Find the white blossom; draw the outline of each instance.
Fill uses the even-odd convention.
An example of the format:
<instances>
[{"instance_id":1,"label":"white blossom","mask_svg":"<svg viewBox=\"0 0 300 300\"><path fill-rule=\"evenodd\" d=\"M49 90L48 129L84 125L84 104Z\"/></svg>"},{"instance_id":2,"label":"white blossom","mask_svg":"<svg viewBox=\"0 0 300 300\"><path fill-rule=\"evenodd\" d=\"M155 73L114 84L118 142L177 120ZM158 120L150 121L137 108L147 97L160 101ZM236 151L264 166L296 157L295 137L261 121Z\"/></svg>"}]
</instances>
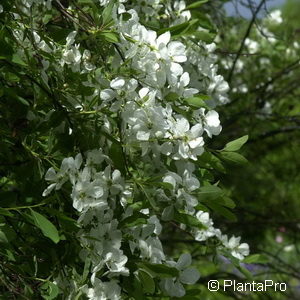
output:
<instances>
[{"instance_id":1,"label":"white blossom","mask_svg":"<svg viewBox=\"0 0 300 300\"><path fill-rule=\"evenodd\" d=\"M178 277L161 279L160 287L170 297L180 297L185 295L185 284L196 284L200 275L196 268L190 267L192 260L190 254L182 254L176 262L166 258L160 236L163 231L163 221L173 220L175 212L179 211L197 219L202 224L202 228L180 224L180 228L190 231L196 241L204 241L213 237L221 242L220 250L226 249L237 259L242 260L249 252L249 246L244 243L240 244L240 238L228 237L215 227L209 213L197 209L199 199L197 192L203 183L197 175L197 161L204 151L206 135L210 138L220 133L222 128L216 106L228 102L228 84L218 72L215 44L195 43L183 38L174 38L168 30L160 34L142 25L145 20L169 18L172 26L191 20L191 14L183 0L167 3L157 0L144 1L138 0L128 3L124 0L115 4L112 13L114 27L120 38L116 46L119 51L112 50L108 55L104 73L98 65L93 52L76 43L79 39L79 32L73 30L67 37L64 45L47 43L35 32L34 38L38 48L47 53L55 53L60 59L56 65L47 60L43 62L42 79L48 84L47 70L52 67L62 71L68 67L79 76L89 76L83 83L84 87L94 88L93 95L83 99L68 99L81 114L92 103L97 102L92 108L96 114L100 126L95 126L101 135L98 142L101 147L73 157L64 158L59 169L50 168L44 177L49 183L42 196L48 196L53 190L57 191L69 181L70 200L78 216L77 224L79 229L76 237L81 245L80 259L91 262L91 275L86 285L73 283L72 288L84 292L89 299L122 299L121 277L131 275L128 260L133 256L138 260L171 266L178 270ZM208 95L205 108L196 109L187 105L187 99L198 94ZM248 39L245 44L250 52L257 52L259 48L256 42ZM20 29L14 33L19 42L23 39L24 35ZM134 208L136 200L143 203L142 208ZM131 224L125 224L128 217L133 219L138 216ZM101 6L107 6L109 1L99 0ZM229 68L231 64L224 60L225 65ZM143 204L153 201L148 207ZM116 148L119 153L112 155ZM124 164L125 172L119 165Z\"/></svg>"},{"instance_id":2,"label":"white blossom","mask_svg":"<svg viewBox=\"0 0 300 300\"><path fill-rule=\"evenodd\" d=\"M161 283L162 288L166 291L169 296L174 297L181 297L185 295L185 290L182 284L195 284L200 277L200 275L197 269L192 267L188 267L192 264L192 259L190 254L185 253L180 256L177 262L167 261L167 264L178 269L179 271L179 278L167 278L162 280Z\"/></svg>"}]
</instances>

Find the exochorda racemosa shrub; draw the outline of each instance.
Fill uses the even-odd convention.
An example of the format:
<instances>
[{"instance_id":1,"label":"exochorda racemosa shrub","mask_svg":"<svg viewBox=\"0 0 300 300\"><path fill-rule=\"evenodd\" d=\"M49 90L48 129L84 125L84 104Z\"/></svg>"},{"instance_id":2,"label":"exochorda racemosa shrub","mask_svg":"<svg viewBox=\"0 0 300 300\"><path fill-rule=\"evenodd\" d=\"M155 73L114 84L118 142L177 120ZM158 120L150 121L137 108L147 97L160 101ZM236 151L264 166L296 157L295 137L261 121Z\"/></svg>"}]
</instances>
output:
<instances>
[{"instance_id":1,"label":"exochorda racemosa shrub","mask_svg":"<svg viewBox=\"0 0 300 300\"><path fill-rule=\"evenodd\" d=\"M222 76L218 74L217 60L213 38L215 29L206 15L199 16L192 12L208 1L198 1L187 6L184 1L91 1L21 0L10 6L11 12L6 11L8 5L3 5L2 14L10 15L15 25L12 32L17 48L15 59L20 64L34 60L38 61L42 89L51 90L55 84L61 87L64 100L56 99L55 91L51 96L57 108L51 114L62 113L67 116L62 130L68 130L68 136L76 136L80 124L96 124L93 131L85 133L98 137L92 147L76 147L72 156L63 159L59 169L55 163L46 173L45 178L49 185L42 194L46 199L55 193L58 197L63 189L69 196L60 200L72 203L74 213L77 217L75 238L78 246L78 257L83 269L81 274L64 260L64 272L57 271L51 277L45 299L51 299L51 289L56 291L54 297L63 295L63 299L77 299L84 295L89 299L115 299L161 295L180 298L186 294L186 286L195 284L201 276L198 269L192 266L192 255L184 252L176 260L165 253L161 237L164 227L176 226L182 236L186 235L200 243L215 240L214 250L238 262L249 254L249 246L233 236L229 238L215 227L207 209L210 200L220 199L230 207L230 199L226 198L216 181L207 179L203 172L209 173L220 160L243 161L243 157L235 152L246 142L247 136L227 144L222 151L207 149L206 140L220 134L221 128L217 107L230 101L227 97L228 85ZM41 224L43 216L32 211L36 226L40 227L44 235L57 242L62 238L49 233ZM66 29L60 38L50 30L61 25ZM81 121L74 122L72 115L80 115ZM207 22L207 29L203 24L201 17ZM202 168L206 164L213 168ZM49 30L44 30L51 23Z\"/></svg>"}]
</instances>

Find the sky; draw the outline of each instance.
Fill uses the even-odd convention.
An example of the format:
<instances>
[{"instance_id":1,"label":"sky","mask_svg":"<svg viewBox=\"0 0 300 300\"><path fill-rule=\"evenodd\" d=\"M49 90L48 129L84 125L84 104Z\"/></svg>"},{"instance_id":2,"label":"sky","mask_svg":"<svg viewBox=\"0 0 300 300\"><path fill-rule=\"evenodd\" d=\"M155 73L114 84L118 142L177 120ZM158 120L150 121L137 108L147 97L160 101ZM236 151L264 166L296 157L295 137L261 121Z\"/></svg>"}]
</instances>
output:
<instances>
[{"instance_id":1,"label":"sky","mask_svg":"<svg viewBox=\"0 0 300 300\"><path fill-rule=\"evenodd\" d=\"M238 14L246 18L251 18L252 15L251 10L241 5L236 6L238 10ZM235 6L234 2L238 2L237 1L233 1L225 4L225 8L228 14L231 15L237 15L236 7ZM286 1L284 0L268 0L266 1L267 9L269 10L275 7L277 7L281 5ZM254 3L259 4L261 0L252 0ZM244 0L244 2L245 2L247 3L248 2Z\"/></svg>"}]
</instances>

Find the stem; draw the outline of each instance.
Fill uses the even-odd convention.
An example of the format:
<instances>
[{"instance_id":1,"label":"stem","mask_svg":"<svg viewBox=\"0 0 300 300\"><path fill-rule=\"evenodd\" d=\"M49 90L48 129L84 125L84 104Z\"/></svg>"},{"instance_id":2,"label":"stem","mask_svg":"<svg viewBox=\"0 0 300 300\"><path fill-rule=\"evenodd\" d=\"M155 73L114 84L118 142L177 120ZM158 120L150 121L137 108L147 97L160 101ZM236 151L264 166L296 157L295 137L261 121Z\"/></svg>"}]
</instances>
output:
<instances>
[{"instance_id":1,"label":"stem","mask_svg":"<svg viewBox=\"0 0 300 300\"><path fill-rule=\"evenodd\" d=\"M251 20L245 34L239 49L235 58L231 69L229 73L227 81L230 83L236 66L236 64L238 60L241 55L244 48L246 39L247 39L250 34L253 25L254 25L257 15L262 7L266 0L261 0L260 4L259 4L254 12Z\"/></svg>"},{"instance_id":2,"label":"stem","mask_svg":"<svg viewBox=\"0 0 300 300\"><path fill-rule=\"evenodd\" d=\"M36 207L42 206L48 204L46 203L42 203L34 205L30 206L22 206L18 207L6 208L1 208L8 211L10 210L14 210L27 209L31 208Z\"/></svg>"}]
</instances>

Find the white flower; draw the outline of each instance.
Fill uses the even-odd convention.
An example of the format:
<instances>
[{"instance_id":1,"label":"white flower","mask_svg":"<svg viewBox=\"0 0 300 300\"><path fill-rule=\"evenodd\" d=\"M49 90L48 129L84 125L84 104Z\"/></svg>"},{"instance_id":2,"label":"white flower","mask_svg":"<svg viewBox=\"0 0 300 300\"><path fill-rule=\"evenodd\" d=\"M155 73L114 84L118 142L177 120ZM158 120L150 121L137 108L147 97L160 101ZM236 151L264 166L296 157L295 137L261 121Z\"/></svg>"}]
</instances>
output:
<instances>
[{"instance_id":1,"label":"white flower","mask_svg":"<svg viewBox=\"0 0 300 300\"><path fill-rule=\"evenodd\" d=\"M172 185L174 190L177 188L178 184L181 184L182 183L182 179L177 173L173 172L168 172L163 178L163 182L164 182L168 183Z\"/></svg>"},{"instance_id":2,"label":"white flower","mask_svg":"<svg viewBox=\"0 0 300 300\"><path fill-rule=\"evenodd\" d=\"M81 211L86 208L90 207L99 206L106 206L106 197L103 197L104 193L107 189L106 183L104 181L100 176L96 179L92 181L89 168L85 167L79 177L76 183L73 187L71 196L73 200L73 206L76 210Z\"/></svg>"},{"instance_id":3,"label":"white flower","mask_svg":"<svg viewBox=\"0 0 300 300\"><path fill-rule=\"evenodd\" d=\"M245 43L245 45L248 49L250 54L254 54L258 52L257 51L259 50L259 45L256 41L249 39L251 38L246 38Z\"/></svg>"},{"instance_id":4,"label":"white flower","mask_svg":"<svg viewBox=\"0 0 300 300\"><path fill-rule=\"evenodd\" d=\"M190 82L190 77L188 72L184 72L180 77L178 82L177 82L176 86L172 87L172 91L173 91L180 96L187 98L191 97L199 92L199 90L194 88L189 88L188 86Z\"/></svg>"},{"instance_id":5,"label":"white flower","mask_svg":"<svg viewBox=\"0 0 300 300\"><path fill-rule=\"evenodd\" d=\"M216 111L212 110L205 115L204 131L205 130L210 138L213 135L218 135L220 132L222 128L220 124L219 115Z\"/></svg>"},{"instance_id":6,"label":"white flower","mask_svg":"<svg viewBox=\"0 0 300 300\"><path fill-rule=\"evenodd\" d=\"M86 165L87 166L91 168L101 164L103 161L108 159L109 158L105 155L103 153L102 149L95 149L87 152Z\"/></svg>"},{"instance_id":7,"label":"white flower","mask_svg":"<svg viewBox=\"0 0 300 300\"><path fill-rule=\"evenodd\" d=\"M168 278L162 280L160 285L163 290L170 296L173 297L177 297L179 298L184 296L186 292L182 284L178 280L174 281L173 279Z\"/></svg>"},{"instance_id":8,"label":"white flower","mask_svg":"<svg viewBox=\"0 0 300 300\"><path fill-rule=\"evenodd\" d=\"M171 60L178 63L185 62L187 59L185 52L185 47L181 42L175 41L170 41L171 36L169 31L167 31L159 36L155 41L153 45L157 51L157 57L160 58L164 59L167 61Z\"/></svg>"},{"instance_id":9,"label":"white flower","mask_svg":"<svg viewBox=\"0 0 300 300\"><path fill-rule=\"evenodd\" d=\"M45 52L50 53L52 50L49 46L45 41L41 40L41 37L34 31L33 30L33 34L35 42L37 47L41 49L41 50Z\"/></svg>"},{"instance_id":10,"label":"white flower","mask_svg":"<svg viewBox=\"0 0 300 300\"><path fill-rule=\"evenodd\" d=\"M132 116L129 116L127 122L130 126L130 129L137 140L142 141L148 141L151 137L156 138L160 138L164 137L169 126L165 118L164 113L164 109L159 106L143 106L145 107L136 109L132 112Z\"/></svg>"},{"instance_id":11,"label":"white flower","mask_svg":"<svg viewBox=\"0 0 300 300\"><path fill-rule=\"evenodd\" d=\"M75 31L71 31L73 32L70 32L66 39L66 47L70 46L71 45L75 42L75 38L77 34L77 32Z\"/></svg>"},{"instance_id":12,"label":"white flower","mask_svg":"<svg viewBox=\"0 0 300 300\"><path fill-rule=\"evenodd\" d=\"M138 84L136 80L135 79L131 79L127 81L120 77L117 77L110 82L110 89L105 89L100 92L100 97L103 101L105 106L106 105L110 105L110 110L114 112L118 111L120 108L122 104L122 102L124 102L128 99L133 99L136 97L135 88L136 90ZM117 99L117 101L112 101L113 99Z\"/></svg>"},{"instance_id":13,"label":"white flower","mask_svg":"<svg viewBox=\"0 0 300 300\"><path fill-rule=\"evenodd\" d=\"M111 251L107 253L105 257L104 258L106 265L109 269L109 272L114 274L112 275L120 275L120 274L124 275L128 275L129 272L125 265L128 260L127 256L125 256L121 250L113 248L111 248Z\"/></svg>"},{"instance_id":14,"label":"white flower","mask_svg":"<svg viewBox=\"0 0 300 300\"><path fill-rule=\"evenodd\" d=\"M178 199L177 204L182 205L182 199L186 204L186 210L192 211L194 207L198 204L198 199L191 194L191 192L199 188L200 184L197 178L193 175L193 171L196 169L192 163L181 160L175 162L178 173L172 172L167 172L165 176L163 177L163 181L172 185L174 194L173 194Z\"/></svg>"},{"instance_id":15,"label":"white flower","mask_svg":"<svg viewBox=\"0 0 300 300\"><path fill-rule=\"evenodd\" d=\"M91 71L95 69L96 67L96 66L90 63L91 55L91 54L89 50L85 49L82 55L82 60L84 64L84 66L87 71Z\"/></svg>"},{"instance_id":16,"label":"white flower","mask_svg":"<svg viewBox=\"0 0 300 300\"><path fill-rule=\"evenodd\" d=\"M196 214L196 218L207 228L200 230L198 230L198 229L194 231L195 240L200 241L204 241L211 237L216 236L218 231L213 227L213 221L210 219L209 214L208 212L200 211L199 210Z\"/></svg>"},{"instance_id":17,"label":"white flower","mask_svg":"<svg viewBox=\"0 0 300 300\"><path fill-rule=\"evenodd\" d=\"M224 235L221 239L222 242L224 246L230 250L232 255L233 256L240 260L243 260L245 256L249 255L249 245L246 243L239 244L241 238L232 236L228 241L228 239L227 235Z\"/></svg>"},{"instance_id":18,"label":"white flower","mask_svg":"<svg viewBox=\"0 0 300 300\"><path fill-rule=\"evenodd\" d=\"M107 188L108 186L111 195L116 195L123 191L124 189L124 181L119 170L113 170L115 171L111 172L111 166L107 166L109 167L106 167L103 173L103 180L107 181L106 182Z\"/></svg>"},{"instance_id":19,"label":"white flower","mask_svg":"<svg viewBox=\"0 0 300 300\"><path fill-rule=\"evenodd\" d=\"M160 234L162 230L162 226L159 221L159 220L156 215L152 215L148 220L149 225L150 224L153 224L154 226L154 230L153 232L157 235L159 235Z\"/></svg>"},{"instance_id":20,"label":"white flower","mask_svg":"<svg viewBox=\"0 0 300 300\"><path fill-rule=\"evenodd\" d=\"M53 189L59 190L64 183L69 179L70 179L70 181L74 183L76 175L77 177L78 175L78 171L82 163L82 158L81 154L78 154L75 159L75 160L71 157L63 159L60 169L57 173L52 166L47 172L45 176L46 181L54 182L43 192L43 196L48 196L46 195L50 194Z\"/></svg>"},{"instance_id":21,"label":"white flower","mask_svg":"<svg viewBox=\"0 0 300 300\"><path fill-rule=\"evenodd\" d=\"M163 260L165 260L165 256L160 239L157 237L149 236L149 237L144 240L145 239L139 239L138 242L138 247L140 250L140 257L144 259L144 258L148 259L153 263L162 263Z\"/></svg>"},{"instance_id":22,"label":"white flower","mask_svg":"<svg viewBox=\"0 0 300 300\"><path fill-rule=\"evenodd\" d=\"M228 238L222 235L220 230L213 227L213 222L206 211L196 211L199 198L195 196L201 184L195 174L198 156L204 152L204 131L210 137L220 133L221 127L218 113L214 110L192 110L183 104L183 98L187 98L199 93L207 94L211 99L206 102L211 109L218 104L226 103L229 86L218 72L215 44L195 43L181 38L181 42L173 40L169 31L157 36L156 32L141 25L137 11L133 9L127 10L126 0L120 0L115 3L111 14L119 37L118 51L113 51L113 46L105 52L107 66L93 66L92 61L98 62L89 50L81 50L80 45L75 43L77 32L73 31L67 36L65 45L56 44L57 49L49 42L45 43L38 34L33 35L38 47L52 55L61 55L60 64L55 65L51 60L44 62L42 77L47 84L48 79L46 71L56 69L63 72L67 67L76 72L83 85L94 89L93 95L72 98L66 93L66 109L81 107L83 113L90 109L101 111L97 116L95 130L100 130L100 137L97 141L102 148L85 153L86 159L84 164L80 153L74 158L65 158L59 170L49 169L45 179L51 183L42 195L47 196L54 189L58 190L66 181L71 184L71 199L79 217L77 221L79 229L77 237L83 250L78 254L81 260L91 262L90 270L92 274L89 285L75 282L73 290L85 292L90 300L120 299L122 291L118 281L120 275L129 276L127 252L131 251L138 260L167 265L174 267L178 270L178 277L161 279L160 287L171 297L180 297L185 295L184 284L195 284L200 276L198 270L190 267L192 257L188 254L182 254L177 261L167 261L159 236L162 231L160 212L157 216L151 206L133 207L138 202L145 204L143 197L155 199L158 209L163 210L162 220L173 220L175 208L197 218L205 227L202 231L195 227L189 229L197 241L203 241L214 236L237 258L241 259L250 252L247 243L239 244L239 238ZM177 1L167 1L162 7L160 0L136 1L145 4L135 8L142 12L141 21L148 24L148 19L168 18L170 27L187 21L191 16L183 0ZM122 145L124 154L130 163L128 171L138 176L123 178L117 167L116 155L111 158L113 137ZM119 221L135 215L142 218L142 222L131 226L123 226ZM151 178L157 177L165 183L162 188L151 187ZM15 32L19 42L23 42L24 33L20 30ZM171 93L176 94L176 99L172 102L167 96ZM101 6L107 5L109 1L99 0ZM145 184L145 191L135 191ZM136 6L134 2L128 1L131 8ZM188 226L181 224L182 228L189 230ZM248 48L256 46L250 42ZM70 292L68 299L74 298ZM36 0L25 0L29 3Z\"/></svg>"},{"instance_id":23,"label":"white flower","mask_svg":"<svg viewBox=\"0 0 300 300\"><path fill-rule=\"evenodd\" d=\"M188 120L181 116L177 116L176 119L170 122L170 130L173 135L172 139L176 141L177 147L177 153L174 154L173 157L175 160L191 158L193 160L197 160L197 156L201 155L203 152L204 141L201 135L203 131L202 127L199 123L195 125L190 128L190 124L189 124Z\"/></svg>"},{"instance_id":24,"label":"white flower","mask_svg":"<svg viewBox=\"0 0 300 300\"><path fill-rule=\"evenodd\" d=\"M113 89L118 90L122 88L122 86L123 88L125 84L125 80L121 78L119 78L119 77L111 81L110 86Z\"/></svg>"},{"instance_id":25,"label":"white flower","mask_svg":"<svg viewBox=\"0 0 300 300\"><path fill-rule=\"evenodd\" d=\"M62 65L66 64L71 65L72 65L73 69L77 71L80 63L81 61L81 54L79 50L79 45L74 45L76 46L71 46L71 48L69 49L65 49L62 54Z\"/></svg>"},{"instance_id":26,"label":"white flower","mask_svg":"<svg viewBox=\"0 0 300 300\"><path fill-rule=\"evenodd\" d=\"M176 85L178 76L182 75L183 71L182 67L179 63L185 62L187 59L185 51L185 46L181 42L173 41L169 42L171 37L170 32L166 32L159 36L156 40L152 46L154 46L156 50L156 56L158 60L162 60L163 64L160 64L160 74L163 84L164 82L163 78L167 78L170 85Z\"/></svg>"},{"instance_id":27,"label":"white flower","mask_svg":"<svg viewBox=\"0 0 300 300\"><path fill-rule=\"evenodd\" d=\"M106 282L102 282L99 278L94 278L92 282L93 284L93 288L88 289L87 295L88 299L95 300L119 300L121 295L121 288L118 284L116 280L111 280Z\"/></svg>"},{"instance_id":28,"label":"white flower","mask_svg":"<svg viewBox=\"0 0 300 300\"><path fill-rule=\"evenodd\" d=\"M182 284L195 284L200 277L200 275L197 269L189 267L191 265L192 261L191 255L185 253L180 256L177 262L167 261L169 265L178 269L179 271L179 278L166 278L161 281L161 287L167 292L169 296L176 297L181 297L185 295L185 290Z\"/></svg>"},{"instance_id":29,"label":"white flower","mask_svg":"<svg viewBox=\"0 0 300 300\"><path fill-rule=\"evenodd\" d=\"M219 115L215 110L212 110L208 111L205 115L205 110L206 109L202 108L201 109L194 111L193 114L194 118L199 122L203 123L204 130L211 139L212 135L217 135L221 132L222 128L220 124Z\"/></svg>"},{"instance_id":30,"label":"white flower","mask_svg":"<svg viewBox=\"0 0 300 300\"><path fill-rule=\"evenodd\" d=\"M173 25L180 24L189 20L190 20L191 16L191 14L189 10L185 10L186 6L186 4L184 0L179 0L181 1L174 1L173 8L174 6L174 12L176 16L176 18Z\"/></svg>"},{"instance_id":31,"label":"white flower","mask_svg":"<svg viewBox=\"0 0 300 300\"><path fill-rule=\"evenodd\" d=\"M281 24L283 22L282 15L281 11L278 9L273 11L269 14L268 19L268 20L274 24Z\"/></svg>"}]
</instances>

